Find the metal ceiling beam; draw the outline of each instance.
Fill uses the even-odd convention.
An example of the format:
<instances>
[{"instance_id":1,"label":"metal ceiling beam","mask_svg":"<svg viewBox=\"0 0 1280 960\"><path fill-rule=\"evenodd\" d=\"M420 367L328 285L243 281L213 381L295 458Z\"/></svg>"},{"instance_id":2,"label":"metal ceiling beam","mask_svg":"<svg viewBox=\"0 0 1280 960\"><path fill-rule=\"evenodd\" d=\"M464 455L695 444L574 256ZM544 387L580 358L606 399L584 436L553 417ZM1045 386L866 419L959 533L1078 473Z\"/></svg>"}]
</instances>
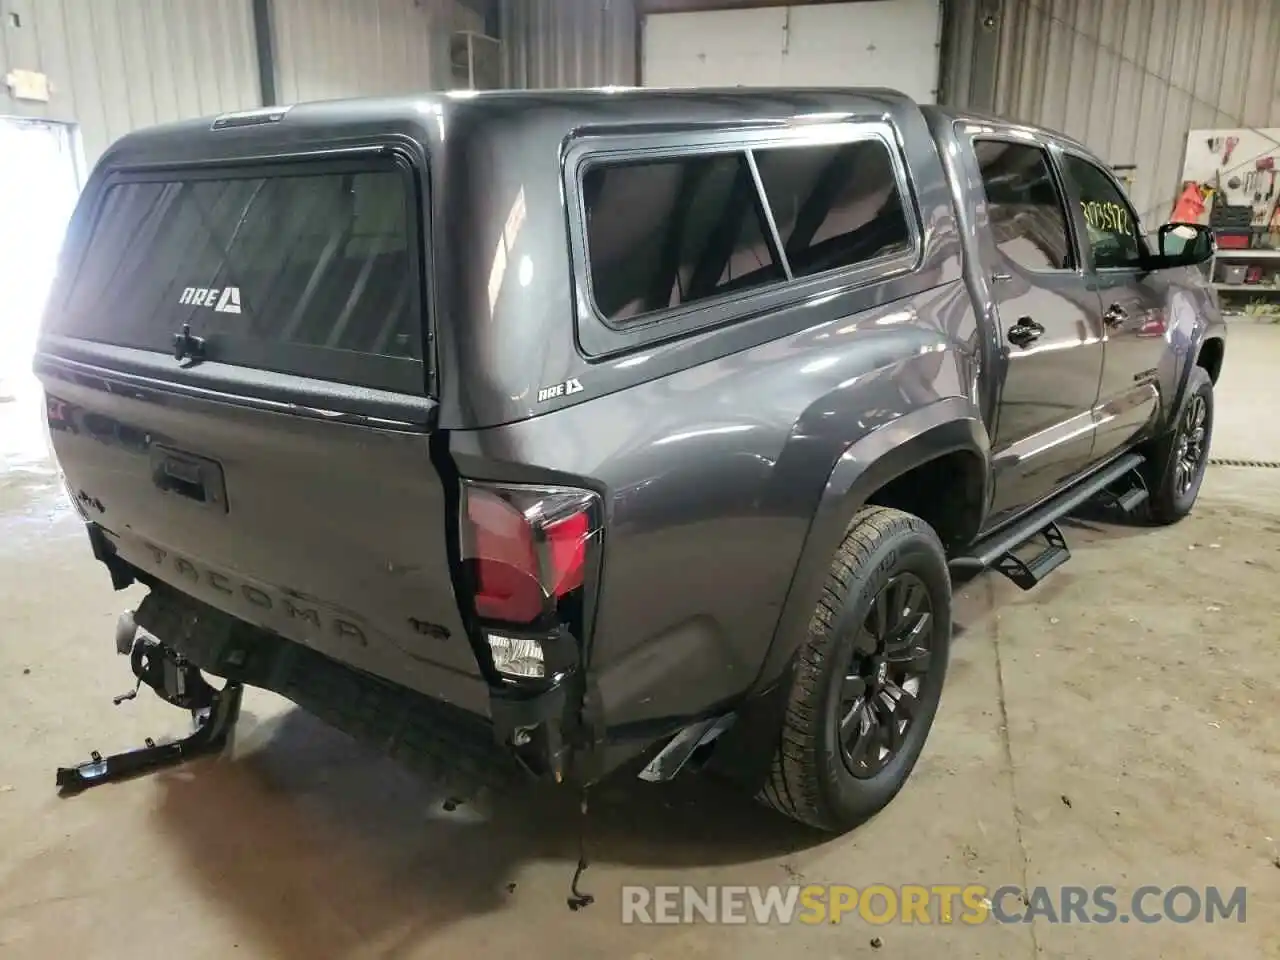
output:
<instances>
[{"instance_id":1,"label":"metal ceiling beam","mask_svg":"<svg viewBox=\"0 0 1280 960\"><path fill-rule=\"evenodd\" d=\"M252 0L252 10L253 28L257 58L260 93L263 106L274 106L278 104L278 96L276 78L275 40L272 11L273 0Z\"/></svg>"}]
</instances>

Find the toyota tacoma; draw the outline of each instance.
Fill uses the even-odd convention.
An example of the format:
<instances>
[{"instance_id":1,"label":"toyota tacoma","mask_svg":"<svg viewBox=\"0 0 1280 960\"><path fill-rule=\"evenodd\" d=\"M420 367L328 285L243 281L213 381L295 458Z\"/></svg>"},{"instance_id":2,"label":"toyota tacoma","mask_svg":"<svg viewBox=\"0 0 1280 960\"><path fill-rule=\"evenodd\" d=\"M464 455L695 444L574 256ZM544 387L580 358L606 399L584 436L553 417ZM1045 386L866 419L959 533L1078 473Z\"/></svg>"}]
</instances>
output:
<instances>
[{"instance_id":1,"label":"toyota tacoma","mask_svg":"<svg viewBox=\"0 0 1280 960\"><path fill-rule=\"evenodd\" d=\"M149 589L115 638L138 680L197 717L193 736L60 769L58 783L71 790L221 747L245 685L271 689L417 770L475 785L541 777L582 788L623 767L660 781L693 764L720 764L785 815L829 831L847 830L882 808L908 779L939 706L952 634L952 579L993 568L1028 590L1071 555L1057 521L1089 499L1166 524L1190 511L1205 472L1226 332L1203 269L1214 243L1205 226L1168 223L1149 236L1110 168L1078 142L1047 130L913 102L886 89L506 92L340 101L259 110L132 132L96 163L70 227L35 358L63 482L114 585Z\"/></svg>"}]
</instances>

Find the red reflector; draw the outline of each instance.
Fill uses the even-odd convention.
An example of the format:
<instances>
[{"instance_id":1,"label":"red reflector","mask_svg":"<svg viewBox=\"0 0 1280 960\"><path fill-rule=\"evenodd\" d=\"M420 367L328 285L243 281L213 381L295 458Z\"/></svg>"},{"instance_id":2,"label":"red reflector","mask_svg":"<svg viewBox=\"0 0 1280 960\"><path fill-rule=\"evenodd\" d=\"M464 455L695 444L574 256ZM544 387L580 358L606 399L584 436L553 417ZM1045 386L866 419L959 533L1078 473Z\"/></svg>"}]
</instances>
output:
<instances>
[{"instance_id":1,"label":"red reflector","mask_svg":"<svg viewBox=\"0 0 1280 960\"><path fill-rule=\"evenodd\" d=\"M583 586L590 526L589 512L584 508L541 526L534 527L546 513L555 514L556 502L544 489L528 499L524 512L514 487L509 499L476 483L469 483L465 495L466 525L464 530L463 559L470 562L473 579L475 611L482 619L521 624L533 623L550 610L549 601L555 601ZM583 497L582 491L568 491L559 496L574 498L573 507L580 507Z\"/></svg>"},{"instance_id":2,"label":"red reflector","mask_svg":"<svg viewBox=\"0 0 1280 960\"><path fill-rule=\"evenodd\" d=\"M544 530L550 549L552 584L552 594L558 598L583 585L586 554L586 543L589 531L587 512L580 512L553 523Z\"/></svg>"},{"instance_id":3,"label":"red reflector","mask_svg":"<svg viewBox=\"0 0 1280 960\"><path fill-rule=\"evenodd\" d=\"M520 623L532 622L542 613L543 599L537 573L538 567L532 531L524 516L500 497L474 489L467 497L467 513L472 529L472 558L475 562L475 606L477 614L483 618Z\"/></svg>"}]
</instances>

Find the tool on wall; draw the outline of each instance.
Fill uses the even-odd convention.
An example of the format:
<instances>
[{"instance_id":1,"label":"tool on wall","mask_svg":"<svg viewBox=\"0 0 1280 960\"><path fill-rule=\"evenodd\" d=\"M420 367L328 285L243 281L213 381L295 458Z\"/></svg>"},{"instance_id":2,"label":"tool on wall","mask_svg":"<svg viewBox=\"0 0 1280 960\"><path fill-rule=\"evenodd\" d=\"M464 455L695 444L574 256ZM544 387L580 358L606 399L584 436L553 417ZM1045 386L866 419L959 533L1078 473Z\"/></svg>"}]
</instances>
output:
<instances>
[{"instance_id":1,"label":"tool on wall","mask_svg":"<svg viewBox=\"0 0 1280 960\"><path fill-rule=\"evenodd\" d=\"M1268 188L1263 200L1260 217L1255 226L1261 227L1263 232L1275 234L1277 210L1280 202L1276 197L1276 173L1273 162L1272 168L1268 170L1270 180ZM1265 241L1265 237L1257 237L1260 242ZM1268 244L1274 246L1274 238ZM1269 162L1272 158L1266 158Z\"/></svg>"},{"instance_id":2,"label":"tool on wall","mask_svg":"<svg viewBox=\"0 0 1280 960\"><path fill-rule=\"evenodd\" d=\"M1253 227L1267 228L1274 215L1275 177L1276 167L1275 158L1269 155L1256 158L1254 165L1255 171L1247 178L1253 183L1246 191L1253 193Z\"/></svg>"},{"instance_id":3,"label":"tool on wall","mask_svg":"<svg viewBox=\"0 0 1280 960\"><path fill-rule=\"evenodd\" d=\"M1239 137L1233 136L1227 136L1226 141L1225 150L1223 156L1222 162L1224 166L1230 162L1230 158L1234 150L1239 143Z\"/></svg>"}]
</instances>

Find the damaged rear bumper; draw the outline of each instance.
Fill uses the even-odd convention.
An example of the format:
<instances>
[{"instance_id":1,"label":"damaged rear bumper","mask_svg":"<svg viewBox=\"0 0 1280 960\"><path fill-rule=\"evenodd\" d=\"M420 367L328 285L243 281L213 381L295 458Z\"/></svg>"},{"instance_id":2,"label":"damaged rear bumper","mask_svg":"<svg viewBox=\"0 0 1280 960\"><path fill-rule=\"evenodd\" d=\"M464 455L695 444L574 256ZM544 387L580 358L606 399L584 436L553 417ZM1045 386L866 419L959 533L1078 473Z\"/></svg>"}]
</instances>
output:
<instances>
[{"instance_id":1,"label":"damaged rear bumper","mask_svg":"<svg viewBox=\"0 0 1280 960\"><path fill-rule=\"evenodd\" d=\"M332 726L437 783L461 800L480 789L505 789L532 778L569 779L573 770L565 732L568 704L565 681L534 693L493 691L490 719L348 666L297 643L252 626L167 587L155 585L134 614L136 625L202 670L235 683L275 692Z\"/></svg>"},{"instance_id":2,"label":"damaged rear bumper","mask_svg":"<svg viewBox=\"0 0 1280 960\"><path fill-rule=\"evenodd\" d=\"M394 682L241 619L140 570L119 554L114 544L95 523L86 524L95 557L107 567L117 590L139 580L151 589L133 617L138 627L199 669L238 685L257 687L280 694L323 721L432 780L446 785L459 800L478 788L503 788L521 780L542 779L587 786L642 752L651 754L641 778L661 781L675 776L699 747L706 746L728 727L723 708L696 717L670 718L648 725L639 736L628 728L608 728L598 690L591 690L572 652L576 646L571 637L543 638L548 678L529 682L471 678L440 669L423 691Z\"/></svg>"}]
</instances>

